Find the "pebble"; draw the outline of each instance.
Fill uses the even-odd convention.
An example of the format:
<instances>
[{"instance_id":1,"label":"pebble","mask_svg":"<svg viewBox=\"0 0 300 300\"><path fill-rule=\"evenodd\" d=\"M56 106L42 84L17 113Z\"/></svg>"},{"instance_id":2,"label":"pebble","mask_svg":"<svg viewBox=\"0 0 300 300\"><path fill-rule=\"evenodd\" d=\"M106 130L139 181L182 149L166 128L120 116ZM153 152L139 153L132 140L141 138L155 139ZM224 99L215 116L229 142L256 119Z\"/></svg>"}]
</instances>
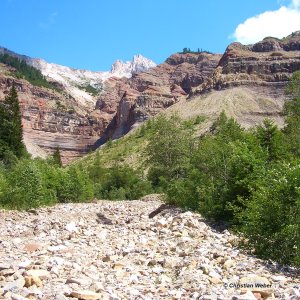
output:
<instances>
[{"instance_id":1,"label":"pebble","mask_svg":"<svg viewBox=\"0 0 300 300\"><path fill-rule=\"evenodd\" d=\"M32 269L27 271L26 270L26 274L27 276L38 277L42 279L44 279L50 276L50 274L47 270L39 269Z\"/></svg>"},{"instance_id":2,"label":"pebble","mask_svg":"<svg viewBox=\"0 0 300 300\"><path fill-rule=\"evenodd\" d=\"M110 300L133 299L178 299L235 300L281 299L291 300L300 299L300 280L293 268L289 273L276 269L276 265L256 258L237 248L239 238L227 230L218 233L204 221L201 215L193 212L185 212L178 208L168 207L151 218L147 217L162 204L156 195L150 195L141 200L131 201L109 201L99 200L92 203L60 204L50 208L38 208L34 212L0 211L0 298L20 300L29 299L65 300L88 299L106 299ZM246 285L265 284L263 288L244 288Z\"/></svg>"},{"instance_id":3,"label":"pebble","mask_svg":"<svg viewBox=\"0 0 300 300\"><path fill-rule=\"evenodd\" d=\"M0 271L7 269L10 269L11 267L11 265L9 264L4 263L0 263Z\"/></svg>"},{"instance_id":4,"label":"pebble","mask_svg":"<svg viewBox=\"0 0 300 300\"><path fill-rule=\"evenodd\" d=\"M28 300L28 298L26 298L20 295L12 293L10 296L12 300Z\"/></svg>"},{"instance_id":5,"label":"pebble","mask_svg":"<svg viewBox=\"0 0 300 300\"><path fill-rule=\"evenodd\" d=\"M40 278L35 276L25 276L25 287L29 287L35 285L38 287L42 287L43 286L42 282Z\"/></svg>"},{"instance_id":6,"label":"pebble","mask_svg":"<svg viewBox=\"0 0 300 300\"><path fill-rule=\"evenodd\" d=\"M14 281L10 282L9 282L3 287L4 291L8 291L13 292L20 289L25 285L25 281L23 277L20 277L20 278Z\"/></svg>"},{"instance_id":7,"label":"pebble","mask_svg":"<svg viewBox=\"0 0 300 300\"><path fill-rule=\"evenodd\" d=\"M102 299L103 297L103 295L99 293L97 293L87 290L81 290L77 291L72 291L70 295L73 297L84 300L93 300Z\"/></svg>"}]
</instances>

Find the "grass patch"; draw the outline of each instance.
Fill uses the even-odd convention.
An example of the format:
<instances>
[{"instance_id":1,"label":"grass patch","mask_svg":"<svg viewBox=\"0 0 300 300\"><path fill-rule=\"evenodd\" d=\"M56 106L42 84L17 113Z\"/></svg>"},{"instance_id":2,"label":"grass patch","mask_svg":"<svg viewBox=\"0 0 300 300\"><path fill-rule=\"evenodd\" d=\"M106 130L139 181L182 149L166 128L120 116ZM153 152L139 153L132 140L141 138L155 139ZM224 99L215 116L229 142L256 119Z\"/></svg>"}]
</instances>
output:
<instances>
[{"instance_id":1,"label":"grass patch","mask_svg":"<svg viewBox=\"0 0 300 300\"><path fill-rule=\"evenodd\" d=\"M76 86L80 89L85 91L93 96L95 96L99 94L99 90L96 88L89 84L83 86L81 85Z\"/></svg>"}]
</instances>

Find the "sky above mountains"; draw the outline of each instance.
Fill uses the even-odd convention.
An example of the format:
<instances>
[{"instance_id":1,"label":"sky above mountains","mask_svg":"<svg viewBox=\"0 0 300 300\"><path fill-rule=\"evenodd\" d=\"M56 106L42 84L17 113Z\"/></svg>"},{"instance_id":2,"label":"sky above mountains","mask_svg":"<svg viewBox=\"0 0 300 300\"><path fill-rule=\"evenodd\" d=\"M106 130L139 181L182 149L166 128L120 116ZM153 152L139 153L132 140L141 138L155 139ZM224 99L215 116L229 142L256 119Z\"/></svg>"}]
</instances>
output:
<instances>
[{"instance_id":1,"label":"sky above mountains","mask_svg":"<svg viewBox=\"0 0 300 300\"><path fill-rule=\"evenodd\" d=\"M284 37L292 32L300 29L300 0L251 0L246 1L236 0L212 0L208 1L200 0L100 0L77 1L65 0L53 0L49 1L33 0L1 0L0 25L2 29L0 36L0 45L21 54L42 58L47 61L72 67L100 71L109 70L111 65L116 59L131 60L134 54L141 54L151 59L157 63L161 63L170 55L187 47L193 50L201 49L219 53L223 53L229 43L236 41L248 44L256 42L267 36Z\"/></svg>"}]
</instances>

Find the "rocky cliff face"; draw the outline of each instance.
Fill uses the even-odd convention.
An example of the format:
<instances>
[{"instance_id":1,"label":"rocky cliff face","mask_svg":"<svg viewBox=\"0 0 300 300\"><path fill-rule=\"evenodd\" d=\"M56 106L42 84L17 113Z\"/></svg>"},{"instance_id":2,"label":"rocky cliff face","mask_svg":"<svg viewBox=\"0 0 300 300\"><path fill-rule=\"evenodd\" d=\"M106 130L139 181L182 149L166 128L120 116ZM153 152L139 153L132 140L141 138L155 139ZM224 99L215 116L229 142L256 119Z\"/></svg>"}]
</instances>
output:
<instances>
[{"instance_id":1,"label":"rocky cliff face","mask_svg":"<svg viewBox=\"0 0 300 300\"><path fill-rule=\"evenodd\" d=\"M75 99L51 90L39 87L33 86L24 80L20 80L6 74L6 67L0 65L0 99L3 99L13 84L16 87L21 107L23 119L24 140L28 150L34 156L40 156L44 157L52 152L58 147L60 148L63 162L67 163L74 159L87 153L91 145L95 143L110 121L110 119L106 120L105 116L102 116L98 113L90 111L78 104Z\"/></svg>"},{"instance_id":2,"label":"rocky cliff face","mask_svg":"<svg viewBox=\"0 0 300 300\"><path fill-rule=\"evenodd\" d=\"M31 65L41 71L44 76L61 84L67 92L82 104L91 108L94 107L95 99L86 89L87 86L92 86L97 91L101 91L105 81L112 77L121 78L125 77L130 78L133 74L145 71L157 65L154 62L140 55L135 55L131 61L124 62L118 59L112 66L110 71L98 72L94 72L86 70L76 69L47 62L41 59L37 59L27 58L26 61Z\"/></svg>"},{"instance_id":3,"label":"rocky cliff face","mask_svg":"<svg viewBox=\"0 0 300 300\"><path fill-rule=\"evenodd\" d=\"M267 38L257 44L245 46L238 43L231 44L223 55L207 53L178 53L171 56L162 64L155 66L149 60L137 55L132 62L116 62L110 71L103 74L81 70L74 70L70 68L46 63L42 60L34 60L31 64L40 69L46 77L61 87L64 91L60 93L48 89L32 86L26 81L14 78L12 69L0 63L0 99L3 99L12 84L17 86L23 113L24 137L27 147L34 154L42 156L52 152L57 146L61 149L64 162L69 162L95 148L110 138L117 138L127 133L131 128L162 111L175 109L185 117L202 114L211 120L223 109L246 127L255 125L265 117L272 117L279 124L283 124L280 114L284 101L284 86L293 72L300 69L300 31L284 39ZM88 84L98 89L98 94L94 95L82 88ZM8 53L30 62L28 57L15 54L0 47L0 53ZM126 77L119 77L126 73Z\"/></svg>"},{"instance_id":4,"label":"rocky cliff face","mask_svg":"<svg viewBox=\"0 0 300 300\"><path fill-rule=\"evenodd\" d=\"M192 115L196 112L212 119L220 112L220 108L224 109L228 115L235 117L245 127L253 126L259 123L266 117L272 117L279 125L283 125L281 113L285 98L284 88L292 73L300 69L300 32L297 32L281 40L273 38L267 38L257 44L245 46L239 43L234 43L229 46L223 56L206 53L196 53L175 54L168 58L166 62L148 71L133 76L122 88L125 93L120 102L117 113L105 134L111 138L116 138L126 133L133 125L143 121L169 107L176 107L178 112L184 116ZM216 101L218 97L224 97L224 101ZM216 92L225 90L229 92L220 92L218 96Z\"/></svg>"},{"instance_id":5,"label":"rocky cliff face","mask_svg":"<svg viewBox=\"0 0 300 300\"><path fill-rule=\"evenodd\" d=\"M273 38L266 38L262 41L256 44L246 46L239 43L234 43L228 46L217 67L210 78L193 90L192 96L213 90L219 90L239 86L261 86L273 89L281 90L288 80L292 73L300 69L300 32L297 32L281 40Z\"/></svg>"},{"instance_id":6,"label":"rocky cliff face","mask_svg":"<svg viewBox=\"0 0 300 300\"><path fill-rule=\"evenodd\" d=\"M133 61L124 63L119 61L118 67L113 67L110 72L94 72L83 70L78 70L67 67L49 63L40 59L33 59L29 57L17 54L4 48L0 48L0 54L8 54L26 62L30 65L40 70L45 77L63 91L59 92L48 89L31 85L27 81L15 78L15 69L0 63L0 102L11 87L15 85L17 89L23 115L24 141L28 150L32 155L45 157L58 147L61 151L63 163L68 163L78 157L87 153L101 136L115 115L120 96L114 97L114 91L118 88L113 86L109 91L111 96L106 106L98 100L97 96L84 89L88 84L100 92L104 81L109 78L119 86L123 81L122 76L129 77L135 72L146 70L156 64L140 55L134 57Z\"/></svg>"},{"instance_id":7,"label":"rocky cliff face","mask_svg":"<svg viewBox=\"0 0 300 300\"><path fill-rule=\"evenodd\" d=\"M183 110L182 115L192 115L195 113L205 115L210 122L217 117L221 110L225 110L228 115L233 117L246 128L260 124L265 117L271 118L280 126L284 125L281 112L286 98L284 91L285 86L292 73L300 69L300 32L297 32L281 40L273 38L266 38L262 41L256 44L246 46L239 43L234 43L229 45L217 66L209 77L199 85L193 89L189 95L188 100L179 110Z\"/></svg>"},{"instance_id":8,"label":"rocky cliff face","mask_svg":"<svg viewBox=\"0 0 300 300\"><path fill-rule=\"evenodd\" d=\"M220 60L222 55L206 53L178 53L171 56L162 64L148 70L148 71L135 74L129 79L121 81L109 80L104 84L104 90L98 102L104 109L113 103L116 108L114 100L120 97L120 103L117 107L117 112L112 122L106 131L102 141L108 138L117 138L128 132L133 125L144 121L176 103L182 99L185 99L192 88L204 82L210 76Z\"/></svg>"}]
</instances>

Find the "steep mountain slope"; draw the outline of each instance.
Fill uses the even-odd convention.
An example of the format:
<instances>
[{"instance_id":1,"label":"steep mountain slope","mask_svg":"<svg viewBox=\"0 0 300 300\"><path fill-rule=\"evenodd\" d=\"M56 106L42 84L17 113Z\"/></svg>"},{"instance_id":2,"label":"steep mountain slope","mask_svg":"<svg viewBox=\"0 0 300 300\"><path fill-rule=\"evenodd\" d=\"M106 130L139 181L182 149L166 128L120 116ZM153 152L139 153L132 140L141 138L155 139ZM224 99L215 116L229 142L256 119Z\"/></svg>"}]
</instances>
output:
<instances>
[{"instance_id":1,"label":"steep mountain slope","mask_svg":"<svg viewBox=\"0 0 300 300\"><path fill-rule=\"evenodd\" d=\"M78 101L87 106L94 107L95 99L92 95L85 90L86 87L91 86L95 88L97 92L101 91L103 84L108 78L115 77L120 78L125 77L130 78L135 73L142 72L156 66L154 62L140 55L135 55L132 61L124 62L118 59L112 66L111 71L101 72L94 72L86 70L76 69L55 64L49 63L41 59L28 59L28 63L41 71L43 75L62 84L66 91Z\"/></svg>"},{"instance_id":2,"label":"steep mountain slope","mask_svg":"<svg viewBox=\"0 0 300 300\"><path fill-rule=\"evenodd\" d=\"M21 60L41 71L41 72L49 81L53 81L60 84L68 93L83 105L90 107L94 107L95 101L94 97L85 89L90 86L94 87L96 93L100 91L105 80L112 77L120 78L125 77L130 78L133 74L145 71L157 65L154 62L140 55L135 55L131 61L124 62L118 59L111 67L111 71L97 72L90 71L88 70L76 69L48 62L42 59L37 58L33 58L15 53L5 48L0 47L0 54L8 54Z\"/></svg>"},{"instance_id":3,"label":"steep mountain slope","mask_svg":"<svg viewBox=\"0 0 300 300\"><path fill-rule=\"evenodd\" d=\"M167 111L172 112L176 111L186 118L201 114L207 117L206 130L223 108L229 116L234 116L244 127L249 127L259 123L266 117L273 118L281 127L283 123L281 113L285 97L284 88L291 74L300 69L300 32L296 32L281 40L273 38L266 38L257 44L245 46L239 43L230 44L224 54L218 62L214 61L216 65L212 64L213 59L217 59L218 55L211 55L207 54L201 65L195 63L195 57L191 54L187 58L178 54L169 58L166 63L180 66L173 74L179 75L180 80L171 81L175 77L170 75L170 82L177 85L187 93L189 93L188 97L178 97L168 105L166 100L161 105L162 91L145 94L145 90L140 94L130 97L126 96L121 100L118 111L107 132L109 137L117 137L131 128L135 123L143 120L169 107ZM149 81L147 77L164 65L160 65L146 73L139 74L131 79L131 87L136 85L136 81L143 87L143 82L147 82L147 91L157 91L161 81L159 77L159 83L148 85ZM192 61L191 72L184 78L186 71L181 67ZM199 70L202 76L195 76Z\"/></svg>"},{"instance_id":4,"label":"steep mountain slope","mask_svg":"<svg viewBox=\"0 0 300 300\"><path fill-rule=\"evenodd\" d=\"M300 69L300 30L281 40L274 38L266 38L262 41L256 44L246 46L239 43L234 43L229 45L219 63L212 76L206 82L195 88L192 95L196 95L213 89L218 90L238 86L261 86L279 89L283 87L285 83L293 72Z\"/></svg>"},{"instance_id":5,"label":"steep mountain slope","mask_svg":"<svg viewBox=\"0 0 300 300\"><path fill-rule=\"evenodd\" d=\"M104 81L109 77L122 76L131 76L133 72L138 72L149 68L156 65L153 62L139 55L134 57L133 61L124 63L119 61L113 66L111 72L93 72L82 70L71 69L71 68L48 63L40 59L33 59L26 56L19 55L4 48L0 48L0 54L6 54L15 57L40 70L47 79L61 90L60 92L47 88L32 85L24 79L18 78L16 70L8 65L0 64L0 99L4 99L5 95L13 84L16 85L23 114L24 140L28 150L35 156L40 156L44 157L58 147L60 148L64 164L74 159L87 153L92 145L98 140L114 116L115 111L106 112L102 112L98 109L95 110L95 104L97 101L97 93L100 93Z\"/></svg>"},{"instance_id":6,"label":"steep mountain slope","mask_svg":"<svg viewBox=\"0 0 300 300\"><path fill-rule=\"evenodd\" d=\"M64 161L67 162L87 152L87 146L92 144L99 138L98 131L106 126L105 120L98 115L94 115L86 116L88 110L79 104L75 99L65 94L38 86L34 86L22 79L18 79L12 76L8 67L0 64L0 99L3 99L13 84L17 89L23 117L24 140L28 149L33 155L44 156L48 153L51 153L57 146L61 149Z\"/></svg>"},{"instance_id":7,"label":"steep mountain slope","mask_svg":"<svg viewBox=\"0 0 300 300\"><path fill-rule=\"evenodd\" d=\"M106 82L103 91L98 102L99 109L107 109L115 99L120 98L120 103L117 109L116 115L99 143L103 142L108 138L117 138L128 132L133 125L144 121L187 97L192 88L204 82L212 74L222 55L203 52L201 53L178 53L171 56L162 64L150 69L146 72L135 74L129 79L122 82L111 79Z\"/></svg>"},{"instance_id":8,"label":"steep mountain slope","mask_svg":"<svg viewBox=\"0 0 300 300\"><path fill-rule=\"evenodd\" d=\"M49 81L62 90L59 92L45 88L33 86L23 79L16 78L13 68L4 65L0 65L0 99L2 99L12 84L17 86L23 114L25 141L31 152L40 155L50 153L57 147L61 149L64 162L66 163L96 148L109 139L119 138L140 123L163 111L172 112L176 111L187 119L197 115L206 115L206 121L202 126L202 133L207 129L223 108L228 115L235 117L246 128L259 123L266 117L271 117L282 127L281 111L285 98L284 87L293 72L300 69L300 31L283 39L267 38L257 44L245 46L238 43L230 44L223 55L205 52L197 53L177 53L170 56L164 63L157 66L151 61L139 55L134 57L133 61L124 63L117 61L110 72L92 72L84 70L75 70L71 68L48 63L42 60L19 55L0 47L0 54L7 53L18 58L39 69Z\"/></svg>"}]
</instances>

